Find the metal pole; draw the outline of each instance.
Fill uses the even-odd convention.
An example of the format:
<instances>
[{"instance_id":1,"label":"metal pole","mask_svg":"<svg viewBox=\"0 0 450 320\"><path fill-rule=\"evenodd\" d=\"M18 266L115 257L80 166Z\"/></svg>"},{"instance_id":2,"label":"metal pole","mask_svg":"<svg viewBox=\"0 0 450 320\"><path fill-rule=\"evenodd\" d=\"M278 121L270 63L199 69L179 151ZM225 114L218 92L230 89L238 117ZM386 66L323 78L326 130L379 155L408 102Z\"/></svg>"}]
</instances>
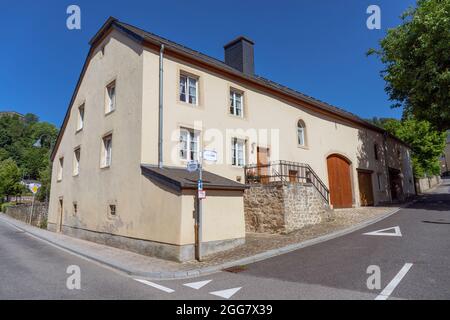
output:
<instances>
[{"instance_id":1,"label":"metal pole","mask_svg":"<svg viewBox=\"0 0 450 320\"><path fill-rule=\"evenodd\" d=\"M164 49L164 45L162 44L160 49L159 66L159 126L158 131L159 129L158 136L158 164L159 168L163 168L163 69Z\"/></svg>"},{"instance_id":2,"label":"metal pole","mask_svg":"<svg viewBox=\"0 0 450 320\"><path fill-rule=\"evenodd\" d=\"M198 199L198 261L202 261L202 252L201 248L202 240L202 200L199 196ZM199 180L202 184L202 189L203 191L202 168L202 162L200 162L199 165ZM199 187L197 192L197 194L200 189Z\"/></svg>"},{"instance_id":3,"label":"metal pole","mask_svg":"<svg viewBox=\"0 0 450 320\"><path fill-rule=\"evenodd\" d=\"M29 223L31 226L33 212L34 210L35 194L33 194L32 204L31 209Z\"/></svg>"}]
</instances>

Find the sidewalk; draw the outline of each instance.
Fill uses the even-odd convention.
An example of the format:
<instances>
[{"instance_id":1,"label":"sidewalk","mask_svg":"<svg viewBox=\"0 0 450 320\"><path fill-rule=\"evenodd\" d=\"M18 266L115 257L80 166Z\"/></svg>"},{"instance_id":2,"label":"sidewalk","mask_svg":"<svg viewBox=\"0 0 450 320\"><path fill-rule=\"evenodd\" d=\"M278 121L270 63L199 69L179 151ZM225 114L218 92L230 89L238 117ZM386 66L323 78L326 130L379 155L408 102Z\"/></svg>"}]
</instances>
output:
<instances>
[{"instance_id":1,"label":"sidewalk","mask_svg":"<svg viewBox=\"0 0 450 320\"><path fill-rule=\"evenodd\" d=\"M31 235L58 247L121 271L133 276L162 280L169 279L188 278L213 273L234 266L240 266L262 260L335 238L357 230L388 217L398 211L400 207L372 207L370 208L361 208L336 210L333 219L314 226L310 226L286 235L273 235L248 233L246 239L246 244L225 252L207 256L203 262L194 261L183 263L179 263L141 255L127 251L75 238L41 229L31 226L0 213L0 220L26 232Z\"/></svg>"}]
</instances>

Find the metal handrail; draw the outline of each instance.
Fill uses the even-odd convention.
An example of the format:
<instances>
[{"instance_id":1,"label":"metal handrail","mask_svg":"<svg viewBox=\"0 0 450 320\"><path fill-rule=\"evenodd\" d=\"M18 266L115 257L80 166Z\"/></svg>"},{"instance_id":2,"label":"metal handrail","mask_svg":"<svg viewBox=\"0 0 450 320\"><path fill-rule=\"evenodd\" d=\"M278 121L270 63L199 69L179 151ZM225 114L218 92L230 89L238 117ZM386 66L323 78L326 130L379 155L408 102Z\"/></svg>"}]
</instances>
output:
<instances>
[{"instance_id":1,"label":"metal handrail","mask_svg":"<svg viewBox=\"0 0 450 320\"><path fill-rule=\"evenodd\" d=\"M254 164L245 166L245 180L247 184L268 184L274 182L283 182L288 181L298 183L311 183L324 199L325 201L329 202L329 190L320 178L308 164L292 162L290 161L281 160L279 161L271 162L267 164Z\"/></svg>"}]
</instances>

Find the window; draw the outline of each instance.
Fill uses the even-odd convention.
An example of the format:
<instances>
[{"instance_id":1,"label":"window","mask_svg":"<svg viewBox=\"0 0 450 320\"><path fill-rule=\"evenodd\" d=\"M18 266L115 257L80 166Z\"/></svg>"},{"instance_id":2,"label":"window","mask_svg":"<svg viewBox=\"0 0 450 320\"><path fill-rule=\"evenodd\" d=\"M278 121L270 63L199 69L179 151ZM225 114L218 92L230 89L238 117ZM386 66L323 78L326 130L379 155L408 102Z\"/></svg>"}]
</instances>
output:
<instances>
[{"instance_id":1,"label":"window","mask_svg":"<svg viewBox=\"0 0 450 320\"><path fill-rule=\"evenodd\" d=\"M180 75L180 101L195 105L199 104L198 103L198 79L191 76L183 75L184 74Z\"/></svg>"},{"instance_id":2,"label":"window","mask_svg":"<svg viewBox=\"0 0 450 320\"><path fill-rule=\"evenodd\" d=\"M73 202L73 215L76 215L78 212L78 207L77 202Z\"/></svg>"},{"instance_id":3,"label":"window","mask_svg":"<svg viewBox=\"0 0 450 320\"><path fill-rule=\"evenodd\" d=\"M379 160L379 155L378 151L379 152L378 148L378 144L375 143L374 146L374 152L375 160Z\"/></svg>"},{"instance_id":4,"label":"window","mask_svg":"<svg viewBox=\"0 0 450 320\"><path fill-rule=\"evenodd\" d=\"M234 138L232 140L232 165L235 166L239 166L241 167L245 165L245 140Z\"/></svg>"},{"instance_id":5,"label":"window","mask_svg":"<svg viewBox=\"0 0 450 320\"><path fill-rule=\"evenodd\" d=\"M60 159L59 157L58 166L57 177L57 181L61 181L63 177L63 169L64 159L62 156Z\"/></svg>"},{"instance_id":6,"label":"window","mask_svg":"<svg viewBox=\"0 0 450 320\"><path fill-rule=\"evenodd\" d=\"M182 127L180 130L180 159L188 161L199 160L198 155L199 157L199 133L193 130L187 129Z\"/></svg>"},{"instance_id":7,"label":"window","mask_svg":"<svg viewBox=\"0 0 450 320\"><path fill-rule=\"evenodd\" d=\"M243 94L234 90L230 90L230 112L231 114L236 116L243 117Z\"/></svg>"},{"instance_id":8,"label":"window","mask_svg":"<svg viewBox=\"0 0 450 320\"><path fill-rule=\"evenodd\" d=\"M109 113L115 110L116 106L116 88L115 81L114 81L106 87L106 102L105 113Z\"/></svg>"},{"instance_id":9,"label":"window","mask_svg":"<svg viewBox=\"0 0 450 320\"><path fill-rule=\"evenodd\" d=\"M73 176L77 176L79 173L80 154L81 149L79 147L74 150L73 165Z\"/></svg>"},{"instance_id":10,"label":"window","mask_svg":"<svg viewBox=\"0 0 450 320\"><path fill-rule=\"evenodd\" d=\"M82 105L78 107L78 111L77 126L77 131L79 131L83 129L84 123L84 118L85 106L83 103Z\"/></svg>"},{"instance_id":11,"label":"window","mask_svg":"<svg viewBox=\"0 0 450 320\"><path fill-rule=\"evenodd\" d=\"M112 159L112 135L108 135L104 137L103 136L102 153L102 167L108 167L111 165Z\"/></svg>"},{"instance_id":12,"label":"window","mask_svg":"<svg viewBox=\"0 0 450 320\"><path fill-rule=\"evenodd\" d=\"M298 145L300 146L304 146L306 145L305 140L305 125L303 121L301 120L299 120L297 124L297 133Z\"/></svg>"},{"instance_id":13,"label":"window","mask_svg":"<svg viewBox=\"0 0 450 320\"><path fill-rule=\"evenodd\" d=\"M377 173L377 174L378 190L381 191L382 191L382 182L381 184L382 175L381 173Z\"/></svg>"},{"instance_id":14,"label":"window","mask_svg":"<svg viewBox=\"0 0 450 320\"><path fill-rule=\"evenodd\" d=\"M114 204L110 204L109 207L109 214L112 216L116 216L116 205Z\"/></svg>"}]
</instances>

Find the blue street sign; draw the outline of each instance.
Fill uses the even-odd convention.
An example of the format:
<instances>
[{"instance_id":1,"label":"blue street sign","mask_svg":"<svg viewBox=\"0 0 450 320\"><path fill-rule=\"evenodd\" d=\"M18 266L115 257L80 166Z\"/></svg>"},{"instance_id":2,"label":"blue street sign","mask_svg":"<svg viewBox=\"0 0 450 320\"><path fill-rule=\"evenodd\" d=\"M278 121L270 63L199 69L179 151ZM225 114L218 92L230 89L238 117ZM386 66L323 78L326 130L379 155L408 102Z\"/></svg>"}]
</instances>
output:
<instances>
[{"instance_id":1,"label":"blue street sign","mask_svg":"<svg viewBox=\"0 0 450 320\"><path fill-rule=\"evenodd\" d=\"M202 180L198 180L198 190L203 190L203 181Z\"/></svg>"}]
</instances>

